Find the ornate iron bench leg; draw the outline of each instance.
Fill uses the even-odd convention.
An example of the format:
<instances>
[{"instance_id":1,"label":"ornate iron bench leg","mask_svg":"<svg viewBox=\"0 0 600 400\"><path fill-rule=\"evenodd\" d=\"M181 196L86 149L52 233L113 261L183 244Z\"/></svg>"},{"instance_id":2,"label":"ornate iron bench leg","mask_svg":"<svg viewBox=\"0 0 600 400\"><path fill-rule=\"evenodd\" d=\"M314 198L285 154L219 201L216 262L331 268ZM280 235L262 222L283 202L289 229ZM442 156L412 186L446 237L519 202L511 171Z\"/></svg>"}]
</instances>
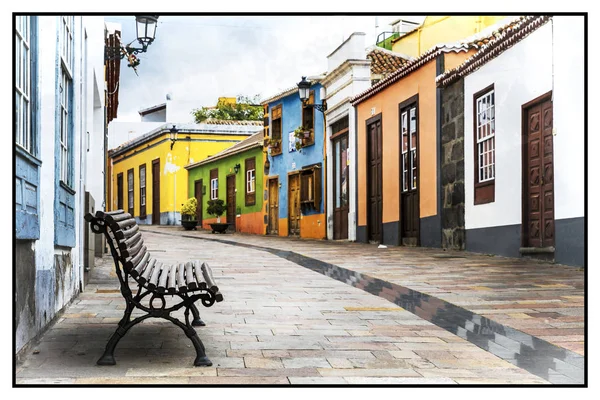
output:
<instances>
[{"instance_id":1,"label":"ornate iron bench leg","mask_svg":"<svg viewBox=\"0 0 600 400\"><path fill-rule=\"evenodd\" d=\"M193 315L193 320L191 324L193 326L206 326L206 324L201 320L199 312L195 304L192 304L190 308Z\"/></svg>"},{"instance_id":2,"label":"ornate iron bench leg","mask_svg":"<svg viewBox=\"0 0 600 400\"><path fill-rule=\"evenodd\" d=\"M191 340L195 348L196 352L196 358L194 362L194 366L212 366L212 362L210 360L206 355L204 346L203 345L194 328L193 329L190 325L186 325L177 319L170 316L164 316L162 317L170 321L181 328L189 339ZM186 314L188 314L188 310L186 310ZM188 320L186 315L186 322Z\"/></svg>"}]
</instances>

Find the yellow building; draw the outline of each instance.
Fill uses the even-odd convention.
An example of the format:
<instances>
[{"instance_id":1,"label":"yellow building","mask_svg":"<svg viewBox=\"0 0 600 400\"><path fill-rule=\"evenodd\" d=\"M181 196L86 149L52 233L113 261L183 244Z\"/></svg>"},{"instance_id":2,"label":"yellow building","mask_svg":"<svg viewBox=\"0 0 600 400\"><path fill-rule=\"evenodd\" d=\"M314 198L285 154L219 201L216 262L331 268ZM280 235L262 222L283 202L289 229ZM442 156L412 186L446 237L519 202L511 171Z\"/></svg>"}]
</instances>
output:
<instances>
[{"instance_id":1,"label":"yellow building","mask_svg":"<svg viewBox=\"0 0 600 400\"><path fill-rule=\"evenodd\" d=\"M262 130L262 121L222 121L210 120L201 124L175 124L177 132L173 138L171 130L174 125L167 123L108 152L108 172L110 179L107 189L107 210L124 209L134 216L139 224L179 224L181 207L188 197L188 172L183 166L199 161L224 150L255 133Z\"/></svg>"},{"instance_id":2,"label":"yellow building","mask_svg":"<svg viewBox=\"0 0 600 400\"><path fill-rule=\"evenodd\" d=\"M506 16L464 16L457 15L453 16L428 16L421 25L392 41L392 52L401 53L413 57L418 57L437 44L444 43L455 42L478 33L488 27L506 19ZM390 25L397 24L398 20Z\"/></svg>"}]
</instances>

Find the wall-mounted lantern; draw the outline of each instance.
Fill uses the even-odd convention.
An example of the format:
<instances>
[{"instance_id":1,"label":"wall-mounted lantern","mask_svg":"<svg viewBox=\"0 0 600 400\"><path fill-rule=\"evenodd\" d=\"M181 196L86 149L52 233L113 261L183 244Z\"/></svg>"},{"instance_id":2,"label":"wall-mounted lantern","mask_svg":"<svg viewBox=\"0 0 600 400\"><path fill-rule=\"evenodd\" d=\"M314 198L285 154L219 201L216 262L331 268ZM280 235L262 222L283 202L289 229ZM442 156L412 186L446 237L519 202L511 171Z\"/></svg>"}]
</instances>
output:
<instances>
[{"instance_id":1,"label":"wall-mounted lantern","mask_svg":"<svg viewBox=\"0 0 600 400\"><path fill-rule=\"evenodd\" d=\"M135 55L146 52L149 45L154 41L157 25L158 15L135 15L137 38L125 46L114 47L110 46L105 46L105 60L113 60L127 58L130 66L135 68L139 63L139 59ZM136 40L141 44L142 48L135 48L130 45Z\"/></svg>"},{"instance_id":2,"label":"wall-mounted lantern","mask_svg":"<svg viewBox=\"0 0 600 400\"><path fill-rule=\"evenodd\" d=\"M179 130L176 127L176 125L173 125L169 132L169 137L171 141L171 145L170 148L172 151L175 141L179 140L178 139L177 135Z\"/></svg>"},{"instance_id":3,"label":"wall-mounted lantern","mask_svg":"<svg viewBox=\"0 0 600 400\"><path fill-rule=\"evenodd\" d=\"M309 104L307 103L309 99L310 93L310 89L311 83L307 81L305 76L303 76L301 81L297 84L299 91L299 96L302 102L305 107L312 107L322 112L326 111L327 107L326 103L323 99L321 104Z\"/></svg>"},{"instance_id":4,"label":"wall-mounted lantern","mask_svg":"<svg viewBox=\"0 0 600 400\"><path fill-rule=\"evenodd\" d=\"M239 163L235 165L234 170L234 171L236 175L239 171L241 167L241 166Z\"/></svg>"}]
</instances>

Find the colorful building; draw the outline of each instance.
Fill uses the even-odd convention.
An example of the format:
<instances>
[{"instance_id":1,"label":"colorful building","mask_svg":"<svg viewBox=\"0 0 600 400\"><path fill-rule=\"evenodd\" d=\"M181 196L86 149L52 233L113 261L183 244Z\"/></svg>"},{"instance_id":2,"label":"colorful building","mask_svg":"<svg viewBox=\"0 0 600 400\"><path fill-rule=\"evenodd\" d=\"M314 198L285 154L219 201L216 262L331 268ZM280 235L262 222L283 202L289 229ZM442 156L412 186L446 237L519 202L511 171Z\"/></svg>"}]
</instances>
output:
<instances>
[{"instance_id":1,"label":"colorful building","mask_svg":"<svg viewBox=\"0 0 600 400\"><path fill-rule=\"evenodd\" d=\"M209 224L216 222L216 217L208 215L207 210L208 200L222 199L225 203L227 211L221 218L221 222L231 224L229 229L239 232L257 234L264 234L263 211L262 213L263 201L262 191L263 185L263 133L259 132L225 150L201 161L184 166L188 173L188 198L195 197L198 202L197 217L198 225L209 230Z\"/></svg>"},{"instance_id":2,"label":"colorful building","mask_svg":"<svg viewBox=\"0 0 600 400\"><path fill-rule=\"evenodd\" d=\"M462 64L438 77L439 86L443 88L442 101L444 120L442 145L453 158L443 159L443 188L448 195L444 209L444 239L454 247L476 252L497 254L511 257L532 256L571 265L584 266L585 189L584 64L584 17L570 16L533 16L523 17L496 37ZM455 239L461 236L465 238L463 244Z\"/></svg>"},{"instance_id":3,"label":"colorful building","mask_svg":"<svg viewBox=\"0 0 600 400\"><path fill-rule=\"evenodd\" d=\"M265 206L265 230L268 235L291 236L322 239L326 238L325 191L325 163L324 118L322 113L311 105L322 105L320 77L309 79L311 83L309 105L304 106L299 97L298 87L291 88L264 101L265 147L268 153L265 162L265 181L264 188L267 198Z\"/></svg>"},{"instance_id":4,"label":"colorful building","mask_svg":"<svg viewBox=\"0 0 600 400\"><path fill-rule=\"evenodd\" d=\"M454 43L435 46L352 99L352 104L356 107L357 123L357 172L358 202L357 241L437 247L441 246L441 216L442 194L440 188L440 157L456 157L456 154L441 153L440 143L442 116L440 98L441 92L435 81L437 76L459 65L492 37L492 32L499 27L494 26L478 34Z\"/></svg>"},{"instance_id":5,"label":"colorful building","mask_svg":"<svg viewBox=\"0 0 600 400\"><path fill-rule=\"evenodd\" d=\"M171 225L180 223L180 208L188 197L188 181L187 170L183 167L218 153L262 129L260 121L211 121L211 123L195 124L175 124L167 123L143 135L109 151L109 171L110 183L107 188L108 210L123 209L134 215L139 224L162 224ZM173 136L171 131L174 126L177 131Z\"/></svg>"},{"instance_id":6,"label":"colorful building","mask_svg":"<svg viewBox=\"0 0 600 400\"><path fill-rule=\"evenodd\" d=\"M500 25L507 20L505 16L477 16L473 15L467 16L453 15L455 16L427 16L422 24L403 34L399 33L397 37L391 39L392 51L414 57L418 57L433 47L439 44L453 42L480 33L490 26L496 25ZM400 20L390 24L397 30L394 25Z\"/></svg>"}]
</instances>

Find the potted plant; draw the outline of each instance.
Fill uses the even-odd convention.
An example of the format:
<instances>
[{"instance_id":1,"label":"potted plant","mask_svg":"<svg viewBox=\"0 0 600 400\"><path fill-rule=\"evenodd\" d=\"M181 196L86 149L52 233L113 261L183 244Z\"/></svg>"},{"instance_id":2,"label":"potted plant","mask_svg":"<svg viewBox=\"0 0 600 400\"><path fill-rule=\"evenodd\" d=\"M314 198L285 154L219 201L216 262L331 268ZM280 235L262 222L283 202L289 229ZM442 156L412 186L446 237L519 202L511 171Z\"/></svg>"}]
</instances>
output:
<instances>
[{"instance_id":1,"label":"potted plant","mask_svg":"<svg viewBox=\"0 0 600 400\"><path fill-rule=\"evenodd\" d=\"M294 137L299 140L297 140L295 144L296 150L300 151L301 148L306 145L310 138L311 132L310 128L302 126L300 126L294 130Z\"/></svg>"},{"instance_id":2,"label":"potted plant","mask_svg":"<svg viewBox=\"0 0 600 400\"><path fill-rule=\"evenodd\" d=\"M194 197L188 199L185 204L182 205L181 214L181 223L184 228L188 230L196 229L197 221L196 217L197 213L197 201Z\"/></svg>"},{"instance_id":3,"label":"potted plant","mask_svg":"<svg viewBox=\"0 0 600 400\"><path fill-rule=\"evenodd\" d=\"M210 224L213 233L217 232L220 233L224 233L229 225L228 223L220 223L220 216L224 214L226 210L226 206L223 200L219 199L214 200L209 200L208 203L207 213L217 217L217 222Z\"/></svg>"},{"instance_id":4,"label":"potted plant","mask_svg":"<svg viewBox=\"0 0 600 400\"><path fill-rule=\"evenodd\" d=\"M268 141L268 146L275 152L279 151L281 145L281 141L280 139L276 139L270 138Z\"/></svg>"}]
</instances>

